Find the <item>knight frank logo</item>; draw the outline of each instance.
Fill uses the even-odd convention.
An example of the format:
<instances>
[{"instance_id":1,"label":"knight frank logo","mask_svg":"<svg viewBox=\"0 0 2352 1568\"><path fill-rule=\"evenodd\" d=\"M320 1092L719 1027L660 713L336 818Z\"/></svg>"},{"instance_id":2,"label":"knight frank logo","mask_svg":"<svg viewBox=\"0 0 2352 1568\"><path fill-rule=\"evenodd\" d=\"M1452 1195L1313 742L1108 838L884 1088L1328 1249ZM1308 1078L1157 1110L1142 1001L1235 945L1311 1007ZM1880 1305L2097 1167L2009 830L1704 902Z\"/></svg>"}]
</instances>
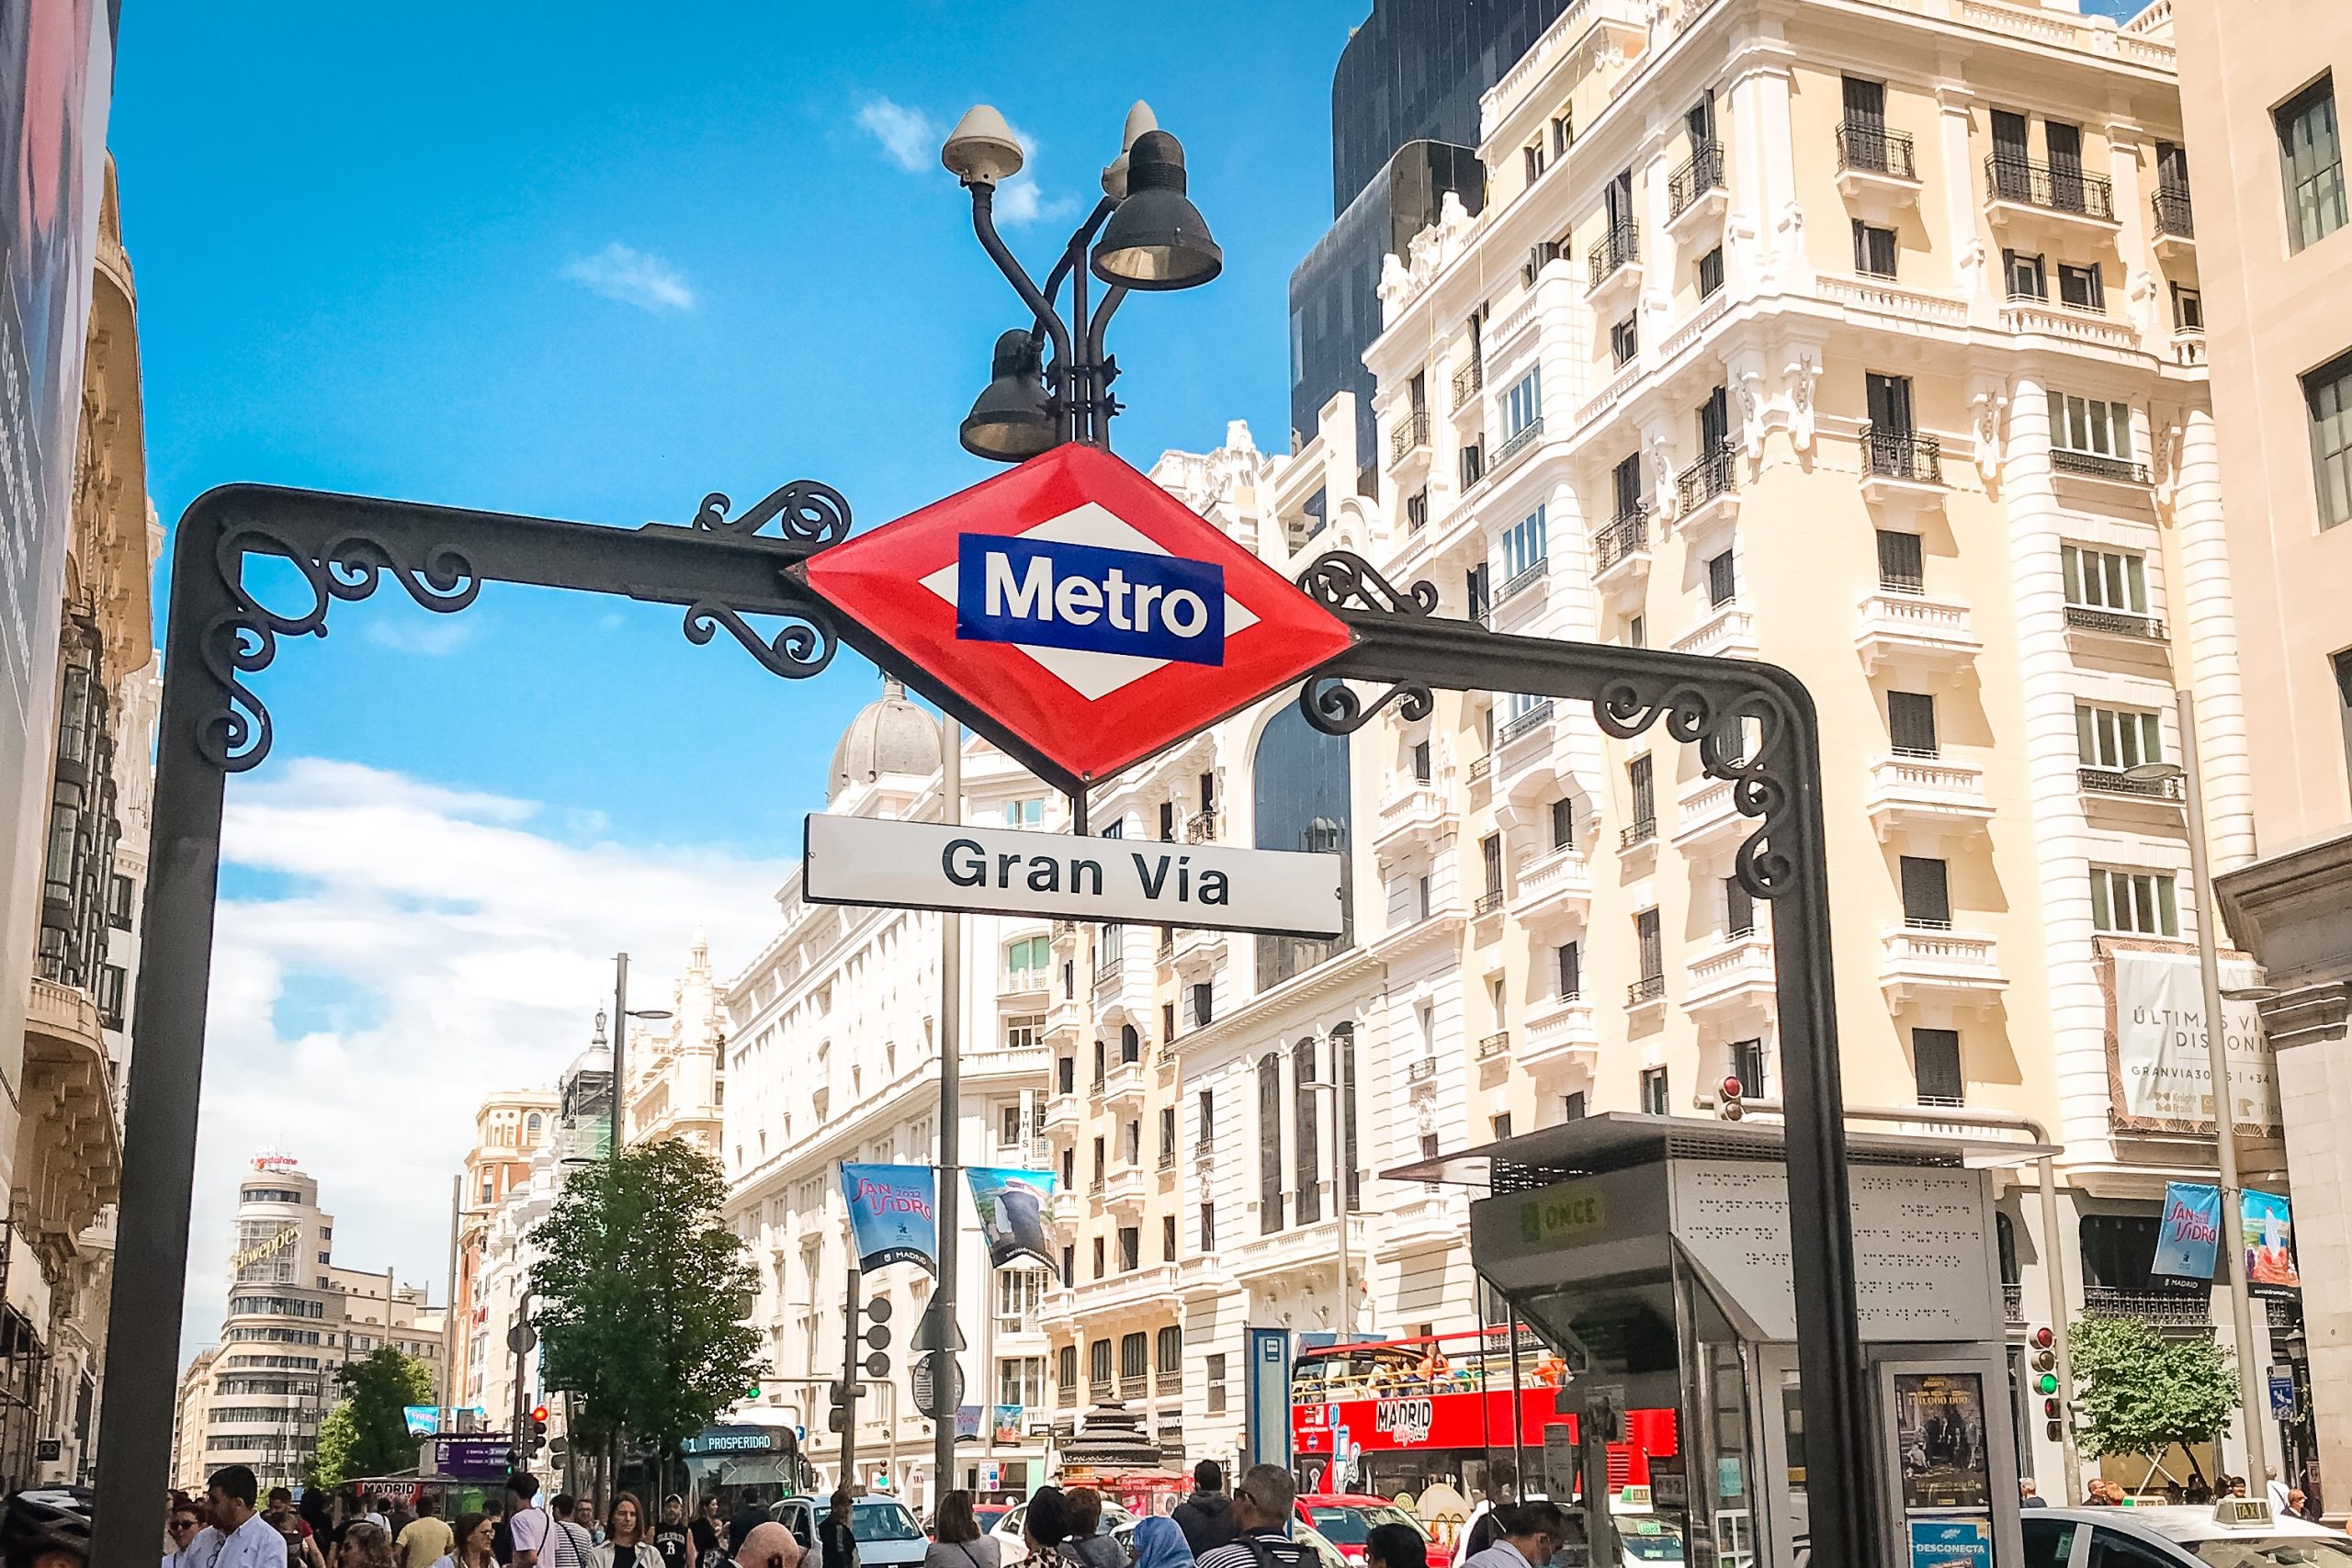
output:
<instances>
[{"instance_id":1,"label":"knight frank logo","mask_svg":"<svg viewBox=\"0 0 2352 1568\"><path fill-rule=\"evenodd\" d=\"M1400 1446L1412 1447L1427 1442L1433 1427L1433 1402L1429 1396L1380 1399L1376 1404L1374 1418L1375 1431L1394 1437Z\"/></svg>"}]
</instances>

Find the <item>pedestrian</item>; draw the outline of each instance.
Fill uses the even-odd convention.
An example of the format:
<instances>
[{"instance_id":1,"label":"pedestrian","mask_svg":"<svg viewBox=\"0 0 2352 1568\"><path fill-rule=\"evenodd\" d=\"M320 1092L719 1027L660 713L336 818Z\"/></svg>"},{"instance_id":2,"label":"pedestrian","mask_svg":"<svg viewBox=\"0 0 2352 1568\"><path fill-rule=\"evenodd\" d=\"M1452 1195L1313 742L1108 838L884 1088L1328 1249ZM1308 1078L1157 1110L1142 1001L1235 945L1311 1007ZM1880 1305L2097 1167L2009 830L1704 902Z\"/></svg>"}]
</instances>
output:
<instances>
[{"instance_id":1,"label":"pedestrian","mask_svg":"<svg viewBox=\"0 0 2352 1568\"><path fill-rule=\"evenodd\" d=\"M2049 1506L2047 1500L2039 1495L2037 1482L2031 1478L2020 1478L2019 1484L2020 1498L2018 1506L2022 1508L2043 1508Z\"/></svg>"},{"instance_id":2,"label":"pedestrian","mask_svg":"<svg viewBox=\"0 0 2352 1568\"><path fill-rule=\"evenodd\" d=\"M1223 1492L1223 1471L1216 1461L1204 1459L1193 1467L1194 1489L1188 1497L1175 1507L1170 1516L1181 1530L1191 1551L1197 1558L1233 1540L1238 1531L1230 1514L1232 1499Z\"/></svg>"},{"instance_id":3,"label":"pedestrian","mask_svg":"<svg viewBox=\"0 0 2352 1568\"><path fill-rule=\"evenodd\" d=\"M1497 1524L1491 1517L1497 1507L1516 1500L1516 1469L1509 1461L1498 1461L1489 1467L1489 1491L1482 1496L1469 1517L1464 1539L1457 1558L1464 1559L1483 1550L1496 1539Z\"/></svg>"},{"instance_id":4,"label":"pedestrian","mask_svg":"<svg viewBox=\"0 0 2352 1568\"><path fill-rule=\"evenodd\" d=\"M1545 1568L1566 1531L1562 1510L1546 1501L1504 1504L1492 1511L1497 1536L1492 1544L1466 1558L1462 1568Z\"/></svg>"},{"instance_id":5,"label":"pedestrian","mask_svg":"<svg viewBox=\"0 0 2352 1568\"><path fill-rule=\"evenodd\" d=\"M1069 1513L1069 1533L1062 1551L1063 1558L1080 1568L1127 1568L1127 1554L1117 1541L1101 1533L1103 1511L1100 1493L1091 1486L1078 1486L1065 1492Z\"/></svg>"},{"instance_id":6,"label":"pedestrian","mask_svg":"<svg viewBox=\"0 0 2352 1568\"><path fill-rule=\"evenodd\" d=\"M172 1568L203 1529L203 1520L198 1506L175 1493L167 1509L166 1549L162 1555L163 1568Z\"/></svg>"},{"instance_id":7,"label":"pedestrian","mask_svg":"<svg viewBox=\"0 0 2352 1568\"><path fill-rule=\"evenodd\" d=\"M415 1492L397 1492L380 1505L389 1526L389 1532L396 1547L401 1533L417 1517L413 1506L417 1497Z\"/></svg>"},{"instance_id":8,"label":"pedestrian","mask_svg":"<svg viewBox=\"0 0 2352 1568\"><path fill-rule=\"evenodd\" d=\"M439 1517L440 1500L429 1492L418 1497L416 1517L393 1535L395 1548L401 1568L428 1568L453 1550L456 1539L448 1524Z\"/></svg>"},{"instance_id":9,"label":"pedestrian","mask_svg":"<svg viewBox=\"0 0 2352 1568\"><path fill-rule=\"evenodd\" d=\"M181 1556L182 1568L288 1568L284 1537L256 1511L257 1480L249 1466L229 1465L212 1473L208 1486L207 1510L210 1522Z\"/></svg>"},{"instance_id":10,"label":"pedestrian","mask_svg":"<svg viewBox=\"0 0 2352 1568\"><path fill-rule=\"evenodd\" d=\"M356 1486L347 1494L345 1522L368 1522L384 1532L389 1540L391 1534L389 1519L377 1504Z\"/></svg>"},{"instance_id":11,"label":"pedestrian","mask_svg":"<svg viewBox=\"0 0 2352 1568\"><path fill-rule=\"evenodd\" d=\"M1364 1559L1366 1568L1427 1568L1426 1540L1417 1529L1402 1523L1389 1523L1375 1526L1367 1532Z\"/></svg>"},{"instance_id":12,"label":"pedestrian","mask_svg":"<svg viewBox=\"0 0 2352 1568\"><path fill-rule=\"evenodd\" d=\"M2240 1476L2231 1476L2228 1482L2228 1495L2234 1498L2243 1498L2249 1495L2246 1478Z\"/></svg>"},{"instance_id":13,"label":"pedestrian","mask_svg":"<svg viewBox=\"0 0 2352 1568\"><path fill-rule=\"evenodd\" d=\"M558 1494L549 1503L550 1523L543 1553L550 1568L591 1568L595 1544L589 1530L578 1522L579 1505L577 1499L569 1494Z\"/></svg>"},{"instance_id":14,"label":"pedestrian","mask_svg":"<svg viewBox=\"0 0 2352 1568\"><path fill-rule=\"evenodd\" d=\"M662 1559L663 1568L695 1568L691 1534L688 1529L684 1501L678 1495L670 1495L663 1499L660 1522L652 1533L652 1544Z\"/></svg>"},{"instance_id":15,"label":"pedestrian","mask_svg":"<svg viewBox=\"0 0 2352 1568\"><path fill-rule=\"evenodd\" d=\"M761 1520L751 1529L736 1550L735 1558L737 1568L800 1568L807 1551L787 1528L778 1522Z\"/></svg>"},{"instance_id":16,"label":"pedestrian","mask_svg":"<svg viewBox=\"0 0 2352 1568\"><path fill-rule=\"evenodd\" d=\"M297 1512L308 1527L306 1533L322 1552L331 1540L334 1525L328 1493L322 1488L309 1487L296 1505Z\"/></svg>"},{"instance_id":17,"label":"pedestrian","mask_svg":"<svg viewBox=\"0 0 2352 1568\"><path fill-rule=\"evenodd\" d=\"M1199 1557L1199 1568L1319 1568L1315 1553L1306 1545L1290 1540L1287 1533L1295 1508L1295 1484L1289 1472L1278 1466L1261 1463L1246 1470L1233 1492L1233 1507L1237 1534L1232 1541Z\"/></svg>"},{"instance_id":18,"label":"pedestrian","mask_svg":"<svg viewBox=\"0 0 2352 1568\"><path fill-rule=\"evenodd\" d=\"M364 1518L351 1521L345 1532L333 1568L395 1568L390 1534L373 1520Z\"/></svg>"},{"instance_id":19,"label":"pedestrian","mask_svg":"<svg viewBox=\"0 0 2352 1568\"><path fill-rule=\"evenodd\" d=\"M690 1525L695 1558L695 1568L718 1568L723 1558L724 1531L717 1496L713 1495L705 1496Z\"/></svg>"},{"instance_id":20,"label":"pedestrian","mask_svg":"<svg viewBox=\"0 0 2352 1568\"><path fill-rule=\"evenodd\" d=\"M491 1568L494 1562L492 1548L493 1519L483 1512L469 1512L459 1517L453 1529L455 1544L450 1554L439 1560L432 1568Z\"/></svg>"},{"instance_id":21,"label":"pedestrian","mask_svg":"<svg viewBox=\"0 0 2352 1568\"><path fill-rule=\"evenodd\" d=\"M2094 1477L2087 1483L2085 1503L2085 1506L2114 1506L2108 1493L2109 1483L2104 1478Z\"/></svg>"},{"instance_id":22,"label":"pedestrian","mask_svg":"<svg viewBox=\"0 0 2352 1568\"><path fill-rule=\"evenodd\" d=\"M832 1493L826 1516L819 1523L817 1532L820 1556L820 1568L860 1568L857 1543L852 1523L852 1495L845 1483Z\"/></svg>"},{"instance_id":23,"label":"pedestrian","mask_svg":"<svg viewBox=\"0 0 2352 1568\"><path fill-rule=\"evenodd\" d=\"M594 1549L590 1568L659 1568L659 1554L645 1539L643 1506L632 1493L618 1493L608 1509L605 1541Z\"/></svg>"},{"instance_id":24,"label":"pedestrian","mask_svg":"<svg viewBox=\"0 0 2352 1568\"><path fill-rule=\"evenodd\" d=\"M510 1475L503 1489L507 1504L505 1528L511 1545L510 1568L535 1568L543 1547L548 1526L548 1515L535 1504L539 1488L537 1479L527 1472L517 1472Z\"/></svg>"},{"instance_id":25,"label":"pedestrian","mask_svg":"<svg viewBox=\"0 0 2352 1568\"><path fill-rule=\"evenodd\" d=\"M973 1492L956 1488L944 1494L936 1511L931 1545L926 1549L922 1568L1001 1568L1001 1544L981 1533L975 1513Z\"/></svg>"},{"instance_id":26,"label":"pedestrian","mask_svg":"<svg viewBox=\"0 0 2352 1568\"><path fill-rule=\"evenodd\" d=\"M1023 1531L1031 1568L1065 1568L1062 1547L1069 1533L1069 1517L1067 1499L1061 1489L1049 1485L1041 1487L1032 1496L1023 1517ZM835 1568L829 1561L821 1568Z\"/></svg>"},{"instance_id":27,"label":"pedestrian","mask_svg":"<svg viewBox=\"0 0 2352 1568\"><path fill-rule=\"evenodd\" d=\"M1180 1528L1169 1517L1148 1516L1137 1521L1132 1538L1135 1554L1134 1568L1194 1568L1193 1554Z\"/></svg>"}]
</instances>

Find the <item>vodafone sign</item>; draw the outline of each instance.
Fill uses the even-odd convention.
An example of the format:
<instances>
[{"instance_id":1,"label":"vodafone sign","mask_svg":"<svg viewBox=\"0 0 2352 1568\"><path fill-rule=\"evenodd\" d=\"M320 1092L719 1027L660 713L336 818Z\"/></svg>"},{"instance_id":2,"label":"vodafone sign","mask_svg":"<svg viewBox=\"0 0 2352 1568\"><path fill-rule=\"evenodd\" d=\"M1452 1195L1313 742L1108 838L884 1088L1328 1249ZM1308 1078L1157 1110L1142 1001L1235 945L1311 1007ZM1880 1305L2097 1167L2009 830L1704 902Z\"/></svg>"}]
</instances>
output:
<instances>
[{"instance_id":1,"label":"vodafone sign","mask_svg":"<svg viewBox=\"0 0 2352 1568\"><path fill-rule=\"evenodd\" d=\"M1068 444L950 498L808 558L806 581L915 666L1081 782L1093 782L1141 760L1298 678L1350 647L1353 637L1340 620L1136 469L1106 451Z\"/></svg>"}]
</instances>

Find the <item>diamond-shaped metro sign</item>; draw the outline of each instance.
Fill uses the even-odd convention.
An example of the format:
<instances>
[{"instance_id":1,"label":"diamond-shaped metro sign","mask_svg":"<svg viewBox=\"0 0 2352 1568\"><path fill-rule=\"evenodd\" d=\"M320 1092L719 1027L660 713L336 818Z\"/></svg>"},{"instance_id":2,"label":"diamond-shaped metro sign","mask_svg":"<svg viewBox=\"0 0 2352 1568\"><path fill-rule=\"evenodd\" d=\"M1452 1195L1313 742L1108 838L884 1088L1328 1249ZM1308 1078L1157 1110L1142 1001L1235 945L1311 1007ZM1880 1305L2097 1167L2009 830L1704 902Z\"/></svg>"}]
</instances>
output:
<instances>
[{"instance_id":1,"label":"diamond-shaped metro sign","mask_svg":"<svg viewBox=\"0 0 2352 1568\"><path fill-rule=\"evenodd\" d=\"M1242 708L1348 649L1353 637L1337 617L1129 465L1098 448L1072 443L807 560L808 585L937 682L1081 782L1102 779Z\"/></svg>"}]
</instances>

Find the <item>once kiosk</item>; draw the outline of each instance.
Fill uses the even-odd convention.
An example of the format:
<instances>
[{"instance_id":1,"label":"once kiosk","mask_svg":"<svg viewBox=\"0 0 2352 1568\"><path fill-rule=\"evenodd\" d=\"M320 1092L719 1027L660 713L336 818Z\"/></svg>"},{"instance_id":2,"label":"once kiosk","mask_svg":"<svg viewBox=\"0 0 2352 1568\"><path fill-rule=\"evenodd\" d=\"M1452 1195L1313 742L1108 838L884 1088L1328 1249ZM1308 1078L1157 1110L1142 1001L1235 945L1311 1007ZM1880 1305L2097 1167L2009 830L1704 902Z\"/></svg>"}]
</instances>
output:
<instances>
[{"instance_id":1,"label":"once kiosk","mask_svg":"<svg viewBox=\"0 0 2352 1568\"><path fill-rule=\"evenodd\" d=\"M1800 1568L1808 1559L1804 1437L1800 1408L1782 1130L1778 1124L1607 1113L1388 1171L1389 1178L1484 1187L1471 1207L1472 1259L1478 1275L1556 1349L1569 1370L1542 1465L1531 1458L1523 1491L1581 1501L1591 1568L1686 1561L1695 1568ZM1989 1173L2041 1151L2016 1143L1852 1132L1849 1147L1861 1328L1876 1397L1871 1443L1890 1517L1900 1521L1911 1568L2007 1568L2019 1562L2018 1462ZM1610 1492L1606 1443L1621 1436L1627 1410L1675 1410L1679 1462L1651 1458L1651 1488Z\"/></svg>"}]
</instances>

